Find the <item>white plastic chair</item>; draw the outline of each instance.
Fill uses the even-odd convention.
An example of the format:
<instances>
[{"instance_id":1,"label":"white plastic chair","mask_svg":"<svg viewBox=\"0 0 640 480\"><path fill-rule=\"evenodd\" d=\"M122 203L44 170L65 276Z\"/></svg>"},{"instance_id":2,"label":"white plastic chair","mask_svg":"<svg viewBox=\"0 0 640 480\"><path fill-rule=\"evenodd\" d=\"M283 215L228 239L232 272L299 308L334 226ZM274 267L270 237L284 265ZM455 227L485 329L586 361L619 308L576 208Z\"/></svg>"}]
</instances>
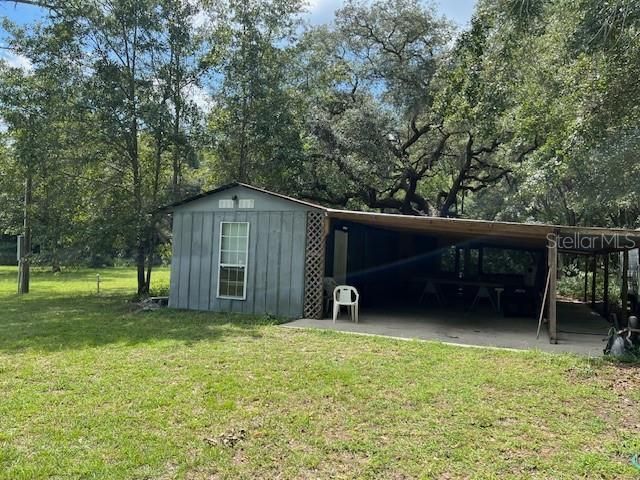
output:
<instances>
[{"instance_id":1,"label":"white plastic chair","mask_svg":"<svg viewBox=\"0 0 640 480\"><path fill-rule=\"evenodd\" d=\"M352 319L358 324L359 306L359 294L354 287L345 285L339 285L334 289L333 300L334 304L333 311L333 321L335 324L341 306L348 306Z\"/></svg>"},{"instance_id":2,"label":"white plastic chair","mask_svg":"<svg viewBox=\"0 0 640 480\"><path fill-rule=\"evenodd\" d=\"M326 312L327 315L330 311L330 306L333 301L333 297L335 288L337 287L337 283L333 277L324 277L323 282L323 317Z\"/></svg>"}]
</instances>

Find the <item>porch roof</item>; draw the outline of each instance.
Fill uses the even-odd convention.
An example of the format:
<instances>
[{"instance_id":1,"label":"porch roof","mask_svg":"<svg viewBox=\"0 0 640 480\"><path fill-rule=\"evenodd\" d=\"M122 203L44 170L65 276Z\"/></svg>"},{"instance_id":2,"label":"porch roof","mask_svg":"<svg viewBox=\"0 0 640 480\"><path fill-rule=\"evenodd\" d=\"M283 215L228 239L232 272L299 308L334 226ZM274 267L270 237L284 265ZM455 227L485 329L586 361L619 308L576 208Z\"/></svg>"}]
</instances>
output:
<instances>
[{"instance_id":1,"label":"porch roof","mask_svg":"<svg viewBox=\"0 0 640 480\"><path fill-rule=\"evenodd\" d=\"M640 247L640 230L613 228L569 226L537 223L523 223L467 219L415 216L332 209L325 209L329 218L359 223L394 230L436 235L453 240L478 240L494 243L534 248L542 248L548 245L550 234L556 234L558 250L582 254L620 251Z\"/></svg>"}]
</instances>

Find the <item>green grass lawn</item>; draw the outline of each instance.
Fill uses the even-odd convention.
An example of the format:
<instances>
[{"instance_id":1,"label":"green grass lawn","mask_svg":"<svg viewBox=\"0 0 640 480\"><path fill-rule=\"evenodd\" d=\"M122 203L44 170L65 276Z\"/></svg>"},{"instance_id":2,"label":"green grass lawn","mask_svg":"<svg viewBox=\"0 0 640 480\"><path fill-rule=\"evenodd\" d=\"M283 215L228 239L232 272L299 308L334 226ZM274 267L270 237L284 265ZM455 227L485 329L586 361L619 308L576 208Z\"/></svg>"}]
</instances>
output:
<instances>
[{"instance_id":1,"label":"green grass lawn","mask_svg":"<svg viewBox=\"0 0 640 480\"><path fill-rule=\"evenodd\" d=\"M133 269L101 270L103 294L95 295L95 271L85 270L60 274L34 273L31 294L20 298L15 293L16 270L0 266L0 479L64 478L186 479L249 478L553 478L638 478L640 474L629 464L632 453L640 451L640 374L637 369L568 356L475 349L326 332L293 330L274 325L266 319L168 310L142 312L129 302L136 284ZM157 285L167 284L168 274L166 270L156 273Z\"/></svg>"}]
</instances>

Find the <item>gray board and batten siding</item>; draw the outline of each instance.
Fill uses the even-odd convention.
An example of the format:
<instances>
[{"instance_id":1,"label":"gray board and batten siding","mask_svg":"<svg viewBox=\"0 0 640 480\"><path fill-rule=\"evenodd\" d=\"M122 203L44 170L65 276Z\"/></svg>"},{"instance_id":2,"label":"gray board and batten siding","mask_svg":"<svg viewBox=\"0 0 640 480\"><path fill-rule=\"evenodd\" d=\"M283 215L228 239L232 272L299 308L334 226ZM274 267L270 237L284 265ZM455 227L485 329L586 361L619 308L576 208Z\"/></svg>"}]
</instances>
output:
<instances>
[{"instance_id":1,"label":"gray board and batten siding","mask_svg":"<svg viewBox=\"0 0 640 480\"><path fill-rule=\"evenodd\" d=\"M283 198L242 185L236 185L222 188L193 200L171 206L173 213L173 250L171 270L169 306L176 308L186 309L273 315L294 318L303 316L304 298L307 219L308 212L317 211L313 206ZM247 222L249 226L247 258L245 299L218 298L220 231L222 222ZM239 200L253 200L253 208L239 208ZM219 200L233 200L233 208L221 208Z\"/></svg>"}]
</instances>

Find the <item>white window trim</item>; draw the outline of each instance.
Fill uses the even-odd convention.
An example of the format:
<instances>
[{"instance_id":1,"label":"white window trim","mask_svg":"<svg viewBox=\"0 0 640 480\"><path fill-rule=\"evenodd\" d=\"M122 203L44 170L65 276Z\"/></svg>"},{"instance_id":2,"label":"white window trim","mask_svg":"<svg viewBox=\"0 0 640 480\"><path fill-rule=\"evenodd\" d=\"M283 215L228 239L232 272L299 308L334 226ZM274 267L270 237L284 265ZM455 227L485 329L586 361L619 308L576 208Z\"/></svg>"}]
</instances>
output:
<instances>
[{"instance_id":1,"label":"white window trim","mask_svg":"<svg viewBox=\"0 0 640 480\"><path fill-rule=\"evenodd\" d=\"M246 300L247 292L248 262L249 264L249 245L250 223L248 222L220 221L220 229L218 251L219 255L218 256L217 293L217 298L232 300ZM243 224L247 226L247 240L245 260L245 265L235 264L221 264L222 250L223 224ZM243 297L235 296L220 295L221 277L220 272L222 267L240 267L244 268Z\"/></svg>"}]
</instances>

